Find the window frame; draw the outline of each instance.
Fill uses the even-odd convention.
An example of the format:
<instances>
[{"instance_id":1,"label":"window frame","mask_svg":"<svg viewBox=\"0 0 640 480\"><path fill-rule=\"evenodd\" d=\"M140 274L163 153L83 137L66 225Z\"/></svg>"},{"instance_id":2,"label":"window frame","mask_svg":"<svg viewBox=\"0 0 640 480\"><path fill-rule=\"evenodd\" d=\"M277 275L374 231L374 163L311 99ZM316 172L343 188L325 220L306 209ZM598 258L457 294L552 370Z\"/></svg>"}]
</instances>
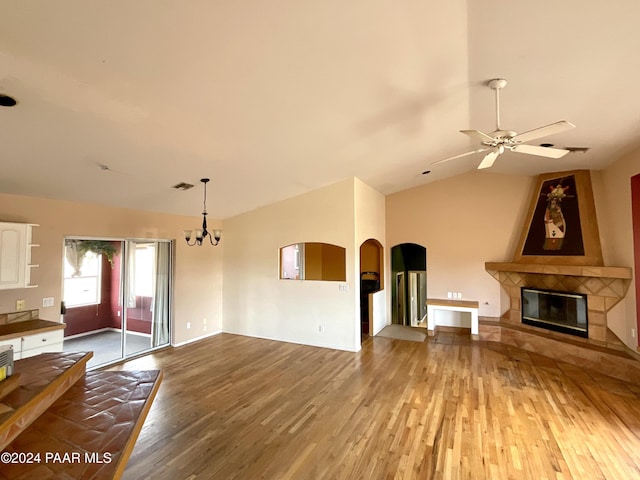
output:
<instances>
[{"instance_id":1,"label":"window frame","mask_svg":"<svg viewBox=\"0 0 640 480\"><path fill-rule=\"evenodd\" d=\"M89 275L81 273L79 276L67 276L66 271L71 266L65 258L65 264L63 274L63 300L66 308L76 308L96 305L100 305L102 300L102 270L103 256L101 253L90 252L86 253L95 255L95 259L97 270L97 272ZM95 287L95 295L93 301L78 303L70 303L67 296L68 292L73 289L69 289L69 282L76 279L94 279L93 283ZM84 258L82 267L84 266Z\"/></svg>"}]
</instances>

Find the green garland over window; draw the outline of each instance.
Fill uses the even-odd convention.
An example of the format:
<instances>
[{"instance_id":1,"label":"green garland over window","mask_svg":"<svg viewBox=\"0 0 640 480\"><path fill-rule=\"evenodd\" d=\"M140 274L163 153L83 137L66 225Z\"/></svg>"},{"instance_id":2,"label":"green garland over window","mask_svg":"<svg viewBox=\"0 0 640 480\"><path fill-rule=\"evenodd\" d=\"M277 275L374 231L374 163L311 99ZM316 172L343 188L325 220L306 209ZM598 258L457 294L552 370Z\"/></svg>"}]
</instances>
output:
<instances>
[{"instance_id":1,"label":"green garland over window","mask_svg":"<svg viewBox=\"0 0 640 480\"><path fill-rule=\"evenodd\" d=\"M116 249L112 243L113 242L98 240L67 240L66 245L74 245L77 251L78 257L78 264L81 264L82 259L86 253L90 251L96 254L103 254L107 259L113 268L113 258L116 252Z\"/></svg>"}]
</instances>

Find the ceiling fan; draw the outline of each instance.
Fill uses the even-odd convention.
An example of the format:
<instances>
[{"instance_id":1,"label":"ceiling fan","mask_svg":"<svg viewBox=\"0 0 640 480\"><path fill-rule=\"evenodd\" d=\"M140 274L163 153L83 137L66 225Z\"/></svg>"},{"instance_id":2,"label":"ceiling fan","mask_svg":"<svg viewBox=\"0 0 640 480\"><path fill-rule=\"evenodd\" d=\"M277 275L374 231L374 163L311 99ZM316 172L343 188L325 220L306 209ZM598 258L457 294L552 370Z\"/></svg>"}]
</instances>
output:
<instances>
[{"instance_id":1,"label":"ceiling fan","mask_svg":"<svg viewBox=\"0 0 640 480\"><path fill-rule=\"evenodd\" d=\"M481 147L475 150L441 160L435 162L431 165L439 164L469 155L482 152L488 152L476 168L483 169L491 167L499 155L508 150L513 152L534 155L551 158L559 158L570 152L571 150L524 144L525 142L565 131L576 127L569 122L564 120L518 134L517 132L509 130L502 130L500 126L499 99L499 91L505 87L508 82L504 79L493 79L487 85L495 91L496 117L496 130L488 134L475 130L461 130L460 132L481 143Z\"/></svg>"}]
</instances>

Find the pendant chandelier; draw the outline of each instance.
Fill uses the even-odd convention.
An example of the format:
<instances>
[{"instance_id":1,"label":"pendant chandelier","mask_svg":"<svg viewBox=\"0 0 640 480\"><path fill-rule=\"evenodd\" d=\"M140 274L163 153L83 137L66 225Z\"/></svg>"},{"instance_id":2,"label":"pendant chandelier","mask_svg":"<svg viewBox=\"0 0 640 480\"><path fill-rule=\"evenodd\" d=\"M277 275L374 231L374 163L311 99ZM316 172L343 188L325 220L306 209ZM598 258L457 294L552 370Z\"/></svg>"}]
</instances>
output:
<instances>
[{"instance_id":1,"label":"pendant chandelier","mask_svg":"<svg viewBox=\"0 0 640 480\"><path fill-rule=\"evenodd\" d=\"M204 178L200 180L204 185L204 199L202 228L195 229L195 238L192 244L191 242L192 234L192 230L184 230L184 234L186 242L190 246L196 245L201 246L206 238L208 237L211 245L215 246L218 245L221 238L221 230L215 230L212 232L207 231L207 223L206 219L207 215L206 206L206 189L207 183L211 180L208 178Z\"/></svg>"}]
</instances>

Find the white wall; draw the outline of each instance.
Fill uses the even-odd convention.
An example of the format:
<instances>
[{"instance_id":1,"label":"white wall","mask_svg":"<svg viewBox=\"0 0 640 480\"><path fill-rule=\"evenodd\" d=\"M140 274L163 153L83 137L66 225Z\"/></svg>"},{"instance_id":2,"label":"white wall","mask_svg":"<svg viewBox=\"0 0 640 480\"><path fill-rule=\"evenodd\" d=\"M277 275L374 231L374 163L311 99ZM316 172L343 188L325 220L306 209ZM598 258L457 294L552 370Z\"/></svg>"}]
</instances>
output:
<instances>
[{"instance_id":1,"label":"white wall","mask_svg":"<svg viewBox=\"0 0 640 480\"><path fill-rule=\"evenodd\" d=\"M387 314L388 310L387 305L387 296L385 291L381 290L372 294L372 300L370 304L373 313L372 318L372 323L370 331L370 335L375 336L387 325L391 324L391 320Z\"/></svg>"},{"instance_id":2,"label":"white wall","mask_svg":"<svg viewBox=\"0 0 640 480\"><path fill-rule=\"evenodd\" d=\"M354 237L355 207L354 178L332 185L225 220L225 240L223 301L224 331L238 334L352 351L359 349L360 340L355 327L360 317L355 315L358 279L356 272L357 250ZM346 280L348 291L341 291L338 287L346 282L279 280L279 248L298 242L321 242L333 244L346 248Z\"/></svg>"},{"instance_id":3,"label":"white wall","mask_svg":"<svg viewBox=\"0 0 640 480\"><path fill-rule=\"evenodd\" d=\"M66 235L106 238L176 239L174 290L174 316L173 343L182 343L222 330L222 261L224 242L218 247L188 247L182 237L182 230L201 223L201 218L163 214L126 209L14 195L0 194L0 221L40 224L34 230L33 241L41 246L33 249L33 262L39 264L39 268L33 269L32 279L38 288L7 290L0 290L0 313L15 311L16 299L26 299L27 309L40 309L40 318L59 322L62 288L63 242ZM55 306L42 308L43 297L53 297ZM211 228L222 228L222 222L209 220ZM191 322L191 329L186 328L187 322ZM206 330L203 321L206 317L207 321Z\"/></svg>"}]
</instances>

